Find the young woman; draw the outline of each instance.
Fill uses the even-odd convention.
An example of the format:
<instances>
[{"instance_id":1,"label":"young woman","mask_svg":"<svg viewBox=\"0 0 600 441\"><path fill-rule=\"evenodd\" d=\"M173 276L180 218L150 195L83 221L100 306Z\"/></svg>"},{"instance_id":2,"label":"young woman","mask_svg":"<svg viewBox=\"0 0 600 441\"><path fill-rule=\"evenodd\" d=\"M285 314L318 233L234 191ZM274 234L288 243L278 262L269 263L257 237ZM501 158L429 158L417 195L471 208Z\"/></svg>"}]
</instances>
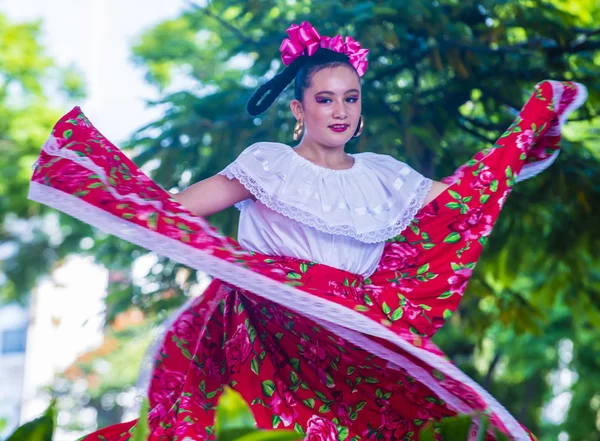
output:
<instances>
[{"instance_id":1,"label":"young woman","mask_svg":"<svg viewBox=\"0 0 600 441\"><path fill-rule=\"evenodd\" d=\"M225 385L239 391L251 406L259 428L294 428L311 440L360 439L415 440L425 422L460 413L485 412L491 420L488 437L498 430L519 441L535 438L476 383L455 367L430 340L457 307L491 229L513 185L542 171L552 163L558 153L560 129L568 114L585 102L585 88L577 83L545 81L539 84L514 122L494 145L486 147L442 183L432 181L390 156L372 153L346 154L345 144L364 129L360 77L366 70L366 50L350 37L321 37L309 23L291 26L281 47L285 70L258 89L247 105L251 116L264 112L292 80L295 84L295 98L289 106L297 122L293 137L301 140L296 147L265 141L246 148L225 170L173 196L147 177L93 127L77 106L57 123L37 162L30 189L30 198L57 208L99 228L217 277L200 298L191 299L172 322L155 354L149 387L151 440L197 440L214 438L214 409ZM234 204L241 210L238 241L222 236L202 218ZM129 440L135 420L102 429L84 440Z\"/></svg>"}]
</instances>

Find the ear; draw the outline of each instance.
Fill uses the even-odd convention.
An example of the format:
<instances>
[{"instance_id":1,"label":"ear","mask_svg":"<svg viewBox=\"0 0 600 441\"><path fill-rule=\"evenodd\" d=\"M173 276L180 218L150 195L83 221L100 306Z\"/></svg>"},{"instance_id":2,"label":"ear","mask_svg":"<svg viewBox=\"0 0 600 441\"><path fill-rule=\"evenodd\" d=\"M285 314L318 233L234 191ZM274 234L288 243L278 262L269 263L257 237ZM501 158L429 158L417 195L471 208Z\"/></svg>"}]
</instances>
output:
<instances>
[{"instance_id":1,"label":"ear","mask_svg":"<svg viewBox=\"0 0 600 441\"><path fill-rule=\"evenodd\" d=\"M302 103L299 100L295 99L290 102L290 108L296 120L303 121L304 119L304 111Z\"/></svg>"}]
</instances>

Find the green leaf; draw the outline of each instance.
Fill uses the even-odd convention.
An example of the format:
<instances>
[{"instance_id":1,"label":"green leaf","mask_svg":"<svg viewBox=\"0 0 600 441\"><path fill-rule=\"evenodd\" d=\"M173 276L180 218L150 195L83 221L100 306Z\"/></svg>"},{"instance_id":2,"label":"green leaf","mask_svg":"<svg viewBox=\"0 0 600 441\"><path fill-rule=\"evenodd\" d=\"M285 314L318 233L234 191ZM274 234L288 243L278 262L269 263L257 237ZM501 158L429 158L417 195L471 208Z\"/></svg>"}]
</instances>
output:
<instances>
[{"instance_id":1,"label":"green leaf","mask_svg":"<svg viewBox=\"0 0 600 441\"><path fill-rule=\"evenodd\" d=\"M436 298L441 299L446 299L450 297L454 294L452 291L447 291Z\"/></svg>"},{"instance_id":2,"label":"green leaf","mask_svg":"<svg viewBox=\"0 0 600 441\"><path fill-rule=\"evenodd\" d=\"M301 274L294 272L290 272L287 274L287 278L292 279L300 279L302 278Z\"/></svg>"},{"instance_id":3,"label":"green leaf","mask_svg":"<svg viewBox=\"0 0 600 441\"><path fill-rule=\"evenodd\" d=\"M335 383L332 376L327 371L326 374L326 383L325 383L328 388L332 388L335 387Z\"/></svg>"},{"instance_id":4,"label":"green leaf","mask_svg":"<svg viewBox=\"0 0 600 441\"><path fill-rule=\"evenodd\" d=\"M235 438L235 441L299 441L303 439L303 435L300 434L295 431L287 430L270 430L266 431L260 430L255 430L247 434L240 437ZM221 438L218 438L219 441L228 441Z\"/></svg>"},{"instance_id":5,"label":"green leaf","mask_svg":"<svg viewBox=\"0 0 600 441\"><path fill-rule=\"evenodd\" d=\"M296 384L299 382L299 378L296 372L295 371L291 371L290 374L290 379L291 383L295 385Z\"/></svg>"},{"instance_id":6,"label":"green leaf","mask_svg":"<svg viewBox=\"0 0 600 441\"><path fill-rule=\"evenodd\" d=\"M388 314L391 312L391 308L384 302L383 301L382 308L383 312L387 315Z\"/></svg>"},{"instance_id":7,"label":"green leaf","mask_svg":"<svg viewBox=\"0 0 600 441\"><path fill-rule=\"evenodd\" d=\"M306 273L308 270L308 265L304 262L300 264L300 269L302 273Z\"/></svg>"},{"instance_id":8,"label":"green leaf","mask_svg":"<svg viewBox=\"0 0 600 441\"><path fill-rule=\"evenodd\" d=\"M303 403L307 406L311 408L314 408L315 406L315 400L313 398L309 398L304 400L303 399Z\"/></svg>"},{"instance_id":9,"label":"green leaf","mask_svg":"<svg viewBox=\"0 0 600 441\"><path fill-rule=\"evenodd\" d=\"M472 423L472 415L458 415L453 417L443 418L440 423L442 436L442 439L446 439L467 440L469 437L470 428Z\"/></svg>"},{"instance_id":10,"label":"green leaf","mask_svg":"<svg viewBox=\"0 0 600 441\"><path fill-rule=\"evenodd\" d=\"M435 426L433 421L429 421L419 433L419 437L418 440L421 441L436 441L438 438L435 436L434 431ZM455 441L464 441L467 439L463 440L458 440L458 439Z\"/></svg>"},{"instance_id":11,"label":"green leaf","mask_svg":"<svg viewBox=\"0 0 600 441\"><path fill-rule=\"evenodd\" d=\"M447 207L451 209L458 209L462 207L462 204L459 202L450 202L446 204L446 208Z\"/></svg>"},{"instance_id":12,"label":"green leaf","mask_svg":"<svg viewBox=\"0 0 600 441\"><path fill-rule=\"evenodd\" d=\"M319 412L322 413L326 413L330 411L330 406L326 404L324 404L319 408Z\"/></svg>"},{"instance_id":13,"label":"green leaf","mask_svg":"<svg viewBox=\"0 0 600 441\"><path fill-rule=\"evenodd\" d=\"M448 190L449 194L455 199L459 201L463 200L462 199L462 196L457 192L452 190Z\"/></svg>"},{"instance_id":14,"label":"green leaf","mask_svg":"<svg viewBox=\"0 0 600 441\"><path fill-rule=\"evenodd\" d=\"M420 275L426 273L429 269L430 268L430 264L428 263L422 266L417 270L417 274Z\"/></svg>"},{"instance_id":15,"label":"green leaf","mask_svg":"<svg viewBox=\"0 0 600 441\"><path fill-rule=\"evenodd\" d=\"M148 422L149 404L147 398L144 398L140 412L139 417L134 427L133 435L130 439L133 441L146 441L150 435L150 431Z\"/></svg>"},{"instance_id":16,"label":"green leaf","mask_svg":"<svg viewBox=\"0 0 600 441\"><path fill-rule=\"evenodd\" d=\"M56 424L56 401L53 399L48 407L42 416L24 424L16 429L7 439L6 441L51 441L53 436L54 428Z\"/></svg>"},{"instance_id":17,"label":"green leaf","mask_svg":"<svg viewBox=\"0 0 600 441\"><path fill-rule=\"evenodd\" d=\"M489 200L490 196L491 195L486 194L482 194L480 197L480 203L484 204L485 203Z\"/></svg>"},{"instance_id":18,"label":"green leaf","mask_svg":"<svg viewBox=\"0 0 600 441\"><path fill-rule=\"evenodd\" d=\"M457 232L452 232L442 241L446 243L451 243L451 244L459 242L461 239L461 237L459 233Z\"/></svg>"},{"instance_id":19,"label":"green leaf","mask_svg":"<svg viewBox=\"0 0 600 441\"><path fill-rule=\"evenodd\" d=\"M274 382L271 380L266 380L262 382L262 386L263 392L266 396L270 397L274 394L275 388Z\"/></svg>"},{"instance_id":20,"label":"green leaf","mask_svg":"<svg viewBox=\"0 0 600 441\"><path fill-rule=\"evenodd\" d=\"M392 321L396 321L400 319L403 315L403 309L404 308L400 307L393 312L392 317L391 316Z\"/></svg>"},{"instance_id":21,"label":"green leaf","mask_svg":"<svg viewBox=\"0 0 600 441\"><path fill-rule=\"evenodd\" d=\"M253 357L251 361L251 369L254 373L258 375L260 370L258 362L256 358L257 357Z\"/></svg>"},{"instance_id":22,"label":"green leaf","mask_svg":"<svg viewBox=\"0 0 600 441\"><path fill-rule=\"evenodd\" d=\"M280 424L281 420L280 416L275 414L272 417L272 427L275 428Z\"/></svg>"},{"instance_id":23,"label":"green leaf","mask_svg":"<svg viewBox=\"0 0 600 441\"><path fill-rule=\"evenodd\" d=\"M345 441L348 436L348 434L349 432L347 427L341 426L339 426L337 427L338 431L338 440L341 441Z\"/></svg>"},{"instance_id":24,"label":"green leaf","mask_svg":"<svg viewBox=\"0 0 600 441\"><path fill-rule=\"evenodd\" d=\"M68 139L70 139L72 137L73 131L72 129L69 129L63 132L63 138Z\"/></svg>"},{"instance_id":25,"label":"green leaf","mask_svg":"<svg viewBox=\"0 0 600 441\"><path fill-rule=\"evenodd\" d=\"M256 432L256 424L252 413L249 407L240 394L227 387L220 397L215 418L216 428L216 438L223 441L232 441L242 436Z\"/></svg>"},{"instance_id":26,"label":"green leaf","mask_svg":"<svg viewBox=\"0 0 600 441\"><path fill-rule=\"evenodd\" d=\"M155 212L150 215L147 220L147 225L150 229L155 230L157 229L157 213Z\"/></svg>"},{"instance_id":27,"label":"green leaf","mask_svg":"<svg viewBox=\"0 0 600 441\"><path fill-rule=\"evenodd\" d=\"M300 362L298 358L291 358L290 360L290 364L296 372L300 370Z\"/></svg>"}]
</instances>

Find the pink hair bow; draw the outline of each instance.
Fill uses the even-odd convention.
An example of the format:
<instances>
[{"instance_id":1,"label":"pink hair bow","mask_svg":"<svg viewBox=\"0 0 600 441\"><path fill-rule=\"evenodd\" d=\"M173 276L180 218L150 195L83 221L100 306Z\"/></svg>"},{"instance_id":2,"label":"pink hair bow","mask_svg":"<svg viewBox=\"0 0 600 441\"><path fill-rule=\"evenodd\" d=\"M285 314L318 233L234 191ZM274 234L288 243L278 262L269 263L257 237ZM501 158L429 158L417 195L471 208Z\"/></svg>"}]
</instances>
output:
<instances>
[{"instance_id":1,"label":"pink hair bow","mask_svg":"<svg viewBox=\"0 0 600 441\"><path fill-rule=\"evenodd\" d=\"M283 40L280 46L282 60L285 65L289 65L306 50L307 55L311 56L317 51L320 46L321 37L315 28L310 23L305 21L300 25L293 24L286 30L289 37Z\"/></svg>"},{"instance_id":2,"label":"pink hair bow","mask_svg":"<svg viewBox=\"0 0 600 441\"><path fill-rule=\"evenodd\" d=\"M306 55L311 56L317 51L319 47L329 49L347 55L351 64L356 70L359 76L363 76L368 66L367 56L369 49L361 49L360 43L348 36L345 40L339 34L332 38L325 36L321 37L317 31L310 23L305 21L300 25L293 24L286 30L289 37L283 40L280 47L282 62L287 66L306 51Z\"/></svg>"},{"instance_id":3,"label":"pink hair bow","mask_svg":"<svg viewBox=\"0 0 600 441\"><path fill-rule=\"evenodd\" d=\"M359 76L362 77L366 71L368 66L367 55L370 51L367 49L361 49L360 43L348 35L344 40L339 34L332 38L326 37L322 37L321 42L321 47L348 55L349 61L356 70Z\"/></svg>"}]
</instances>

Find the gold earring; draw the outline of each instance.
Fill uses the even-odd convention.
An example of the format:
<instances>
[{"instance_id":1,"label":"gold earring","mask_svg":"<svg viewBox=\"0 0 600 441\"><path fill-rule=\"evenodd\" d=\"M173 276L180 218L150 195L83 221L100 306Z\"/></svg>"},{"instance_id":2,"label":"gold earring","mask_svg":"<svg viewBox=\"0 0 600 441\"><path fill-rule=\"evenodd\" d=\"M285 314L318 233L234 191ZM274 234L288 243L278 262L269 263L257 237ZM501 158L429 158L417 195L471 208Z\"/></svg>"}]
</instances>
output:
<instances>
[{"instance_id":1,"label":"gold earring","mask_svg":"<svg viewBox=\"0 0 600 441\"><path fill-rule=\"evenodd\" d=\"M298 120L296 124L294 129L293 136L294 141L295 141L299 140L302 134L304 126L302 121L300 120Z\"/></svg>"},{"instance_id":2,"label":"gold earring","mask_svg":"<svg viewBox=\"0 0 600 441\"><path fill-rule=\"evenodd\" d=\"M364 118L361 114L359 126L358 131L352 136L355 138L359 137L362 133L364 128Z\"/></svg>"}]
</instances>

